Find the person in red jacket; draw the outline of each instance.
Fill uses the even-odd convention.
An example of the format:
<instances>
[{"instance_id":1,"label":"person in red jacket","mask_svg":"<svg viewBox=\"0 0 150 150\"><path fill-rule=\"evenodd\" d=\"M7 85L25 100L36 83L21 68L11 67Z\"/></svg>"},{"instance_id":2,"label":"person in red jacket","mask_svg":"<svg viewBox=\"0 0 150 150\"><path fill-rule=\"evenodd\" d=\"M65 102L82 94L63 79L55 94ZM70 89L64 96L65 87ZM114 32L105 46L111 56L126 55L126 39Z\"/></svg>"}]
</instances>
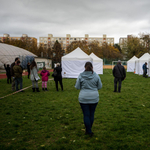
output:
<instances>
[{"instance_id":1,"label":"person in red jacket","mask_svg":"<svg viewBox=\"0 0 150 150\"><path fill-rule=\"evenodd\" d=\"M40 74L42 77L42 90L44 91L48 91L47 86L48 77L50 74L46 69L46 67L43 67L43 69ZM44 88L45 86L45 90Z\"/></svg>"}]
</instances>

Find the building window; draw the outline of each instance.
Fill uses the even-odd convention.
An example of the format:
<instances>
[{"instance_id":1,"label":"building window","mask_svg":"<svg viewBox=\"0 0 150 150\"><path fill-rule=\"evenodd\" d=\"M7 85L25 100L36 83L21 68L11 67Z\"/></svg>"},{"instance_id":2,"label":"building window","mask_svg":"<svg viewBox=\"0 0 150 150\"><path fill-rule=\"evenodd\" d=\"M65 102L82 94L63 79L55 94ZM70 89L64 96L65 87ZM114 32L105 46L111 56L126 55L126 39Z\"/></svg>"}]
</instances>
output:
<instances>
[{"instance_id":1,"label":"building window","mask_svg":"<svg viewBox=\"0 0 150 150\"><path fill-rule=\"evenodd\" d=\"M76 38L73 39L76 40Z\"/></svg>"},{"instance_id":2,"label":"building window","mask_svg":"<svg viewBox=\"0 0 150 150\"><path fill-rule=\"evenodd\" d=\"M70 40L73 40L73 38L70 38Z\"/></svg>"},{"instance_id":3,"label":"building window","mask_svg":"<svg viewBox=\"0 0 150 150\"><path fill-rule=\"evenodd\" d=\"M61 38L58 39L61 40Z\"/></svg>"}]
</instances>

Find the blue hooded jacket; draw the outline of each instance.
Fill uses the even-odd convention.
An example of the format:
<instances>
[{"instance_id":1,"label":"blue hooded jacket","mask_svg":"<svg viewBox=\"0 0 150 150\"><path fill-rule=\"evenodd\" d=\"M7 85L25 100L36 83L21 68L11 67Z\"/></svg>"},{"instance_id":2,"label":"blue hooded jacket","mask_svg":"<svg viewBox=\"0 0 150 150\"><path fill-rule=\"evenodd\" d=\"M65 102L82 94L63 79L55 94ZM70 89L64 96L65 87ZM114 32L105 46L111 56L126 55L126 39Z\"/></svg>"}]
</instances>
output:
<instances>
[{"instance_id":1,"label":"blue hooded jacket","mask_svg":"<svg viewBox=\"0 0 150 150\"><path fill-rule=\"evenodd\" d=\"M102 88L102 83L100 78L99 75L97 75L94 71L92 74L92 71L85 71L79 75L77 80L75 86L76 89L80 89L79 98L78 98L80 103L86 103L84 104L93 103L97 103L99 100L99 95L98 90Z\"/></svg>"}]
</instances>

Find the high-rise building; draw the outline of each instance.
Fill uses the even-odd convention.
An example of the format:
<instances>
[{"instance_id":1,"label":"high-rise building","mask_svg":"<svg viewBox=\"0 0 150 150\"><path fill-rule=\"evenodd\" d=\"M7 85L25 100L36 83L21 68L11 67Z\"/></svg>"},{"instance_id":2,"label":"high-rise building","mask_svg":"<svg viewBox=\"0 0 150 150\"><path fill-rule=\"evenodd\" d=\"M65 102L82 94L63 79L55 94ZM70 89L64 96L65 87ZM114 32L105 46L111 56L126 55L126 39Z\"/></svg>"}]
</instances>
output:
<instances>
[{"instance_id":1,"label":"high-rise building","mask_svg":"<svg viewBox=\"0 0 150 150\"><path fill-rule=\"evenodd\" d=\"M104 33L103 37L89 37L89 35L87 34L85 34L85 37L71 37L71 35L69 34L66 35L66 37L53 37L53 35L52 34L48 34L48 37L39 37L39 46L41 46L46 49L49 48L53 47L53 46L56 41L57 40L61 45L64 50L66 50L67 46L69 46L69 44L70 44L74 41L80 41L84 40L88 42L86 43L90 43L94 41L98 41L100 46L105 43L106 43L113 46L114 44L114 38L112 37L107 37Z\"/></svg>"}]
</instances>

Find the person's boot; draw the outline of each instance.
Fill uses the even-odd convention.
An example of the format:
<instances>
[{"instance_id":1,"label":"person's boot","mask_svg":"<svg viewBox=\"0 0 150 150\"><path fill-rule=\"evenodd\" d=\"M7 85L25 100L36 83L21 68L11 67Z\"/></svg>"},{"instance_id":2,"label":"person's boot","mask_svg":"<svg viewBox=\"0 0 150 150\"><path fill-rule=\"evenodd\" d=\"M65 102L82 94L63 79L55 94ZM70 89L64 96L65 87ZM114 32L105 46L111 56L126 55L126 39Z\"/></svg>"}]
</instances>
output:
<instances>
[{"instance_id":1,"label":"person's boot","mask_svg":"<svg viewBox=\"0 0 150 150\"><path fill-rule=\"evenodd\" d=\"M35 92L35 88L32 88L33 92Z\"/></svg>"},{"instance_id":2,"label":"person's boot","mask_svg":"<svg viewBox=\"0 0 150 150\"><path fill-rule=\"evenodd\" d=\"M121 92L121 88L119 86L118 90L119 94Z\"/></svg>"},{"instance_id":3,"label":"person's boot","mask_svg":"<svg viewBox=\"0 0 150 150\"><path fill-rule=\"evenodd\" d=\"M46 89L45 87L45 91L48 91L47 87Z\"/></svg>"},{"instance_id":4,"label":"person's boot","mask_svg":"<svg viewBox=\"0 0 150 150\"><path fill-rule=\"evenodd\" d=\"M44 90L46 89L42 88L43 91L46 91Z\"/></svg>"},{"instance_id":5,"label":"person's boot","mask_svg":"<svg viewBox=\"0 0 150 150\"><path fill-rule=\"evenodd\" d=\"M38 87L37 89L36 87L36 91L39 92L40 92Z\"/></svg>"}]
</instances>

